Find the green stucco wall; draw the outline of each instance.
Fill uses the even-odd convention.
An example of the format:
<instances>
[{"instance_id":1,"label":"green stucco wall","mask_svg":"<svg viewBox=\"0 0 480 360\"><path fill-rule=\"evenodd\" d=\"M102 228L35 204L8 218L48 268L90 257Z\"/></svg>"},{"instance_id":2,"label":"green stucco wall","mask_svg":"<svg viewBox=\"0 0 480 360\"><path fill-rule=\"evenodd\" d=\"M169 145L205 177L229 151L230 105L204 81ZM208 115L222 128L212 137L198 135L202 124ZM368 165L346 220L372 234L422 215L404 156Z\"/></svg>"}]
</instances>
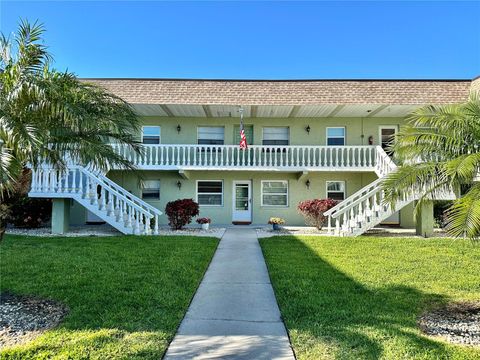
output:
<instances>
[{"instance_id":1,"label":"green stucco wall","mask_svg":"<svg viewBox=\"0 0 480 360\"><path fill-rule=\"evenodd\" d=\"M149 203L163 211L167 202L181 198L196 198L196 180L224 180L224 193L223 206L201 206L201 216L208 216L217 224L228 224L232 223L233 180L252 180L252 210L253 224L266 224L270 216L278 216L286 218L289 225L304 225L304 219L297 213L296 206L301 200L326 197L326 181L345 181L347 196L352 194L377 178L375 173L331 172L311 173L297 181L298 173L287 173L231 171L200 171L190 172L190 179L182 179L177 172L157 171L143 171L138 174L145 180L161 180L160 201L149 201ZM287 207L277 207L261 206L261 180L289 180L289 203ZM141 197L140 180L135 174L125 171L112 171L107 175L113 180L137 196ZM401 217L402 224L412 224L407 211ZM161 224L167 224L167 218L162 215ZM306 188L305 181L310 179L310 189ZM182 182L181 191L177 186L178 181Z\"/></svg>"},{"instance_id":2,"label":"green stucco wall","mask_svg":"<svg viewBox=\"0 0 480 360\"><path fill-rule=\"evenodd\" d=\"M149 203L163 211L167 202L181 198L196 198L196 180L224 180L224 204L220 207L201 207L201 216L208 216L217 224L230 224L232 220L232 193L234 180L252 180L253 224L265 224L270 216L280 216L286 218L289 225L304 225L303 218L296 212L296 206L300 200L326 197L326 181L337 180L346 182L346 191L349 196L377 178L374 173L362 172L311 172L299 182L297 179L298 173L277 172L217 171L190 171L190 179L186 180L181 178L177 172L152 170L138 172L139 176L127 171L111 171L108 176L127 190L140 197L140 178L161 181L161 199ZM374 146L379 144L379 126L401 126L406 122L401 118L245 118L244 125L253 125L254 144L262 144L262 128L266 126L288 126L290 130L290 145L326 145L326 127L346 126L346 145L368 145L368 137L372 136ZM239 118L195 118L141 117L142 124L161 126L161 143L166 144L197 144L197 126L225 126L225 145L235 144L234 126L239 124ZM261 207L261 180L289 180L289 206L285 208ZM413 204L401 209L400 222L402 227L413 228L415 224L413 218ZM85 212L76 204L72 209L75 221L85 221ZM305 182L308 178L311 182L310 189L306 189ZM166 216L161 216L161 224L167 224ZM179 180L183 183L180 191L176 186ZM306 125L310 125L310 134L305 131ZM177 133L177 125L181 125L181 131Z\"/></svg>"},{"instance_id":3,"label":"green stucco wall","mask_svg":"<svg viewBox=\"0 0 480 360\"><path fill-rule=\"evenodd\" d=\"M290 145L326 145L326 128L346 126L346 145L368 145L368 137L373 135L374 145L379 145L379 127L383 125L389 126L393 125L402 126L406 121L401 118L257 118L253 119L249 118L244 120L244 125L253 125L254 143L260 145L262 141L262 128L266 126L290 126ZM165 144L197 144L197 126L225 126L225 145L234 144L234 126L239 124L239 118L194 118L142 117L141 121L143 125L154 125L161 126L161 141ZM310 125L310 134L305 131L306 125ZM177 133L177 125L181 125L181 131Z\"/></svg>"}]
</instances>

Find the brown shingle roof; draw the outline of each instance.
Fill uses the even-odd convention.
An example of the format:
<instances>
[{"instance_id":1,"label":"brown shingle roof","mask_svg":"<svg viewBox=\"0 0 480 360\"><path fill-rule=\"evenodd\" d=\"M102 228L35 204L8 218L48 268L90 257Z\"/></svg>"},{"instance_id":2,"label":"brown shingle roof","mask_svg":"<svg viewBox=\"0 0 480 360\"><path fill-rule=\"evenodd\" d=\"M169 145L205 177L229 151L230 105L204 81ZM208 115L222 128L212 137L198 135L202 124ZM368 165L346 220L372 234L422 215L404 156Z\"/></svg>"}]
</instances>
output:
<instances>
[{"instance_id":1,"label":"brown shingle roof","mask_svg":"<svg viewBox=\"0 0 480 360\"><path fill-rule=\"evenodd\" d=\"M284 81L252 80L187 80L165 79L83 79L87 81L100 85L132 104L183 104L216 105L310 105L333 104L403 104L408 105L443 104L463 102L467 99L472 81L468 80L305 80Z\"/></svg>"}]
</instances>

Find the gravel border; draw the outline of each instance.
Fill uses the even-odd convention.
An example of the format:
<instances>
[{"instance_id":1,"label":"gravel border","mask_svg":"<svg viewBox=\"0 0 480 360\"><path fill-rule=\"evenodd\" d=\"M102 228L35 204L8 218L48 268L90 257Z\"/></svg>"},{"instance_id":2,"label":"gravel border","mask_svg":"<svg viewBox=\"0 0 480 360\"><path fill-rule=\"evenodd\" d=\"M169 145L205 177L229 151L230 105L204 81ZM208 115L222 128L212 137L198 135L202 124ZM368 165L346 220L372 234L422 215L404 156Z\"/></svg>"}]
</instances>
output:
<instances>
[{"instance_id":1,"label":"gravel border","mask_svg":"<svg viewBox=\"0 0 480 360\"><path fill-rule=\"evenodd\" d=\"M420 317L418 321L418 325L425 334L442 338L447 341L456 344L480 346L480 302L465 302L461 303L454 303L425 312Z\"/></svg>"},{"instance_id":2,"label":"gravel border","mask_svg":"<svg viewBox=\"0 0 480 360\"><path fill-rule=\"evenodd\" d=\"M24 343L29 341L40 335L45 331L58 325L68 312L68 308L64 305L52 300L44 299L28 296L16 295L9 293L1 293L0 298L0 348Z\"/></svg>"},{"instance_id":3,"label":"gravel border","mask_svg":"<svg viewBox=\"0 0 480 360\"><path fill-rule=\"evenodd\" d=\"M8 228L6 232L7 234L18 235L44 237L50 237L54 236L63 237L87 237L122 236L124 235L109 225L101 225L71 226L69 232L63 235L52 235L50 227L44 227L35 229L15 228ZM225 228L218 227L213 227L207 230L203 230L202 228L198 227L185 228L181 230L174 231L167 226L160 226L158 236L196 236L203 237L207 236L221 238L226 230Z\"/></svg>"},{"instance_id":4,"label":"gravel border","mask_svg":"<svg viewBox=\"0 0 480 360\"><path fill-rule=\"evenodd\" d=\"M304 235L317 236L329 236L326 229L319 230L315 227L297 226L299 227L291 226L283 226L278 230L273 230L271 226L262 227L256 228L257 236L259 238L266 238L276 236Z\"/></svg>"},{"instance_id":5,"label":"gravel border","mask_svg":"<svg viewBox=\"0 0 480 360\"><path fill-rule=\"evenodd\" d=\"M299 227L291 226L284 226L277 230L273 230L271 226L265 226L256 228L258 238L266 238L276 236L304 235L313 236L333 236L328 233L326 227L319 231L316 227L298 226ZM415 230L413 229L378 227L380 228L373 228L360 236L379 237L408 237L423 238L422 236L416 235ZM434 229L434 233L433 237L449 237L447 233L442 229Z\"/></svg>"}]
</instances>

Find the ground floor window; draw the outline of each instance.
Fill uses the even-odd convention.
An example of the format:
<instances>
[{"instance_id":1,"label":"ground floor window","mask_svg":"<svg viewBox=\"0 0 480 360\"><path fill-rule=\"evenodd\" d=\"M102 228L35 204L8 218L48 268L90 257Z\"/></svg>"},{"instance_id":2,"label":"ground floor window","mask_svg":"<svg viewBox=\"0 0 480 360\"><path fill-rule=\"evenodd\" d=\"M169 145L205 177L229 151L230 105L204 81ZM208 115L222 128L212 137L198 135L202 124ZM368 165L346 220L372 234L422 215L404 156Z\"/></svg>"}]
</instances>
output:
<instances>
[{"instance_id":1,"label":"ground floor window","mask_svg":"<svg viewBox=\"0 0 480 360\"><path fill-rule=\"evenodd\" d=\"M288 206L288 181L262 181L262 206Z\"/></svg>"},{"instance_id":2,"label":"ground floor window","mask_svg":"<svg viewBox=\"0 0 480 360\"><path fill-rule=\"evenodd\" d=\"M345 182L343 181L327 181L326 191L327 195L327 199L328 198L335 200L340 201L345 199Z\"/></svg>"},{"instance_id":3,"label":"ground floor window","mask_svg":"<svg viewBox=\"0 0 480 360\"><path fill-rule=\"evenodd\" d=\"M214 206L223 206L223 180L207 180L205 181L197 181L197 201L199 205Z\"/></svg>"},{"instance_id":4,"label":"ground floor window","mask_svg":"<svg viewBox=\"0 0 480 360\"><path fill-rule=\"evenodd\" d=\"M143 182L142 193L142 199L149 200L159 200L160 198L160 181L158 180L146 180Z\"/></svg>"}]
</instances>

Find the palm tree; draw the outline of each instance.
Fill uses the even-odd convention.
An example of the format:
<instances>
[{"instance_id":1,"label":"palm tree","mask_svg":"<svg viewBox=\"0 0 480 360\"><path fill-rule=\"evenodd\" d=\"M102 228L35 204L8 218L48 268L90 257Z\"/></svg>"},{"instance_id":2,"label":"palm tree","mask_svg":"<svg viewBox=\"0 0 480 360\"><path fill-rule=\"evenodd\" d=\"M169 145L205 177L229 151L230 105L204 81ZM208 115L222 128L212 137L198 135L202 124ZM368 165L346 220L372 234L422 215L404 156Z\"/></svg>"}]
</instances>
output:
<instances>
[{"instance_id":1,"label":"palm tree","mask_svg":"<svg viewBox=\"0 0 480 360\"><path fill-rule=\"evenodd\" d=\"M447 187L456 190L457 194L462 194L447 211L447 232L456 237L467 237L473 239L480 239L480 93L472 92L467 103L441 106L425 106L412 113L408 118L409 122L399 133L392 147L396 161L401 165L398 170L387 177L383 184L386 195L386 200L393 205L404 192L412 192L419 188L423 189L424 193L417 205L417 211L422 203L436 197Z\"/></svg>"},{"instance_id":2,"label":"palm tree","mask_svg":"<svg viewBox=\"0 0 480 360\"><path fill-rule=\"evenodd\" d=\"M109 93L104 89L77 79L75 75L69 72L59 72L51 68L52 58L42 40L45 27L37 22L33 24L22 20L13 39L7 38L4 34L0 34L0 201L3 206L4 212L8 212L8 202L13 198L28 191L31 171L44 162L60 169L65 167L65 160L67 156L78 164L90 164L100 170L106 170L112 166L127 168L134 168L131 163L113 150L109 143L120 143L138 152L142 149L134 138L139 126L138 119L130 106L121 99ZM0 240L5 226L5 215L0 214Z\"/></svg>"}]
</instances>

